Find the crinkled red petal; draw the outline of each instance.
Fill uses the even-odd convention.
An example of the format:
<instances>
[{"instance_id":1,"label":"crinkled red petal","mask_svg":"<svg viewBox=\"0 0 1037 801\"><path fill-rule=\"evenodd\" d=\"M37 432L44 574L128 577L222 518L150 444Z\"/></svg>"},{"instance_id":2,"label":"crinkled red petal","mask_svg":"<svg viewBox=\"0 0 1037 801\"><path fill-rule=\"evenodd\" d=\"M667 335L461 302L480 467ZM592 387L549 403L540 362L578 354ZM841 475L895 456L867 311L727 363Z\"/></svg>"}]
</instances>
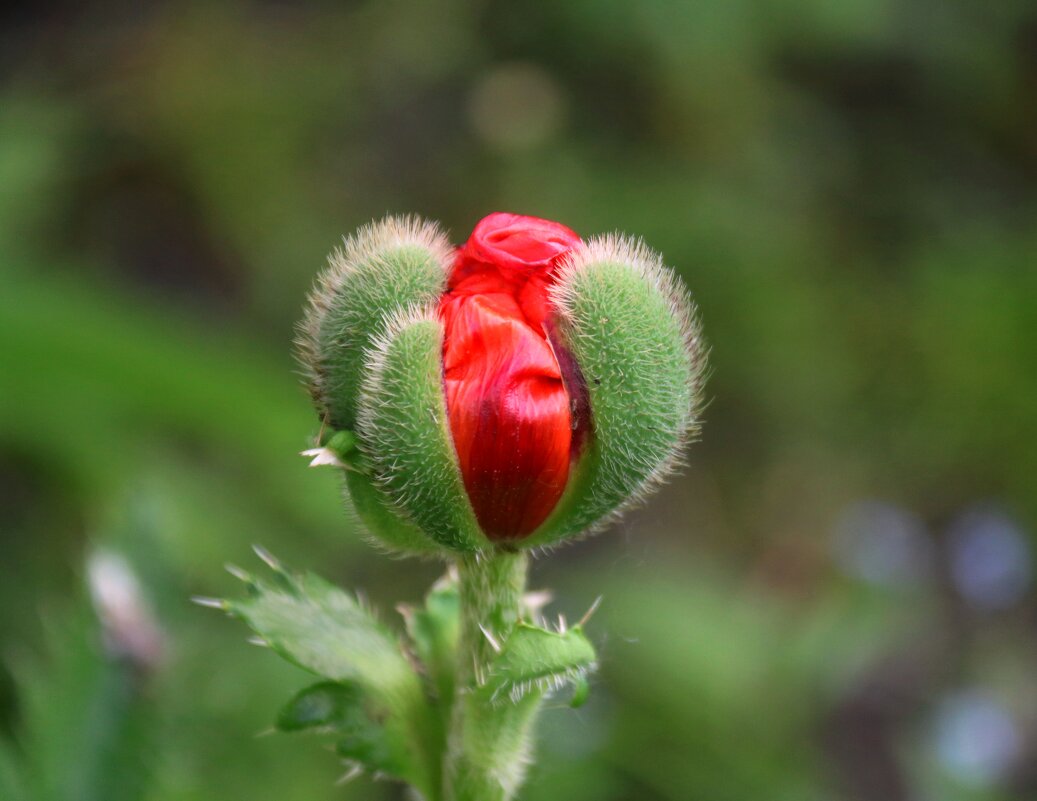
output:
<instances>
[{"instance_id":1,"label":"crinkled red petal","mask_svg":"<svg viewBox=\"0 0 1037 801\"><path fill-rule=\"evenodd\" d=\"M439 309L445 327L444 372L448 416L465 486L481 528L491 540L521 539L531 533L548 517L566 487L573 450L571 405L556 355L546 338L545 328L550 312L547 291L555 261L577 240L575 233L558 224L510 215L490 215L498 225L488 234L478 227L471 240L459 251L449 286ZM533 229L522 220L545 224Z\"/></svg>"}]
</instances>

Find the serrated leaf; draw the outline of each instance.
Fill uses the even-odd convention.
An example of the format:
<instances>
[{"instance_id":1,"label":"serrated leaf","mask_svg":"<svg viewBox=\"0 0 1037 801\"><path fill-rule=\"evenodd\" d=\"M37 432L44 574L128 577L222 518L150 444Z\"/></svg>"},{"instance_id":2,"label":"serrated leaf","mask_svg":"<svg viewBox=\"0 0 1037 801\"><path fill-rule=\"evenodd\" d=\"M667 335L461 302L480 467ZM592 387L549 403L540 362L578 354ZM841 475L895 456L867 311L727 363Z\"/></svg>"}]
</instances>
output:
<instances>
[{"instance_id":1,"label":"serrated leaf","mask_svg":"<svg viewBox=\"0 0 1037 801\"><path fill-rule=\"evenodd\" d=\"M401 608L417 657L425 667L439 704L448 708L453 697L456 666L456 655L460 629L460 602L456 580L448 575L435 584L426 597L424 608Z\"/></svg>"},{"instance_id":2,"label":"serrated leaf","mask_svg":"<svg viewBox=\"0 0 1037 801\"><path fill-rule=\"evenodd\" d=\"M585 676L580 676L573 679L573 693L569 703L570 707L574 709L582 707L586 702L589 696L590 686Z\"/></svg>"},{"instance_id":3,"label":"serrated leaf","mask_svg":"<svg viewBox=\"0 0 1037 801\"><path fill-rule=\"evenodd\" d=\"M593 646L578 626L563 632L551 631L520 622L501 647L501 652L490 665L483 690L493 700L508 698L515 702L533 690L542 693L550 692L568 683L580 681L596 667L596 654Z\"/></svg>"},{"instance_id":4,"label":"serrated leaf","mask_svg":"<svg viewBox=\"0 0 1037 801\"><path fill-rule=\"evenodd\" d=\"M247 584L248 598L222 603L227 612L243 620L258 634L261 641L290 661L328 680L298 694L278 717L278 727L286 731L322 727L340 736L336 751L370 769L406 780L434 799L441 772L437 725L419 679L392 632L384 626L353 596L312 574L292 574L271 556L258 549L258 553L274 572L273 581L262 581L239 570L234 573Z\"/></svg>"},{"instance_id":5,"label":"serrated leaf","mask_svg":"<svg viewBox=\"0 0 1037 801\"><path fill-rule=\"evenodd\" d=\"M227 611L247 623L265 643L290 661L322 677L340 682L355 682L376 701L392 703L402 690L413 685L416 678L394 635L380 623L352 596L312 574L293 575L274 563L274 582L270 583L249 577L250 594L247 598L225 602Z\"/></svg>"},{"instance_id":6,"label":"serrated leaf","mask_svg":"<svg viewBox=\"0 0 1037 801\"><path fill-rule=\"evenodd\" d=\"M361 689L357 685L349 683L321 682L299 692L281 711L277 719L277 729L287 732L314 730L337 737L336 752L340 755L355 761L371 772L380 772L402 777L407 774L406 748L394 741L391 731L373 717Z\"/></svg>"},{"instance_id":7,"label":"serrated leaf","mask_svg":"<svg viewBox=\"0 0 1037 801\"><path fill-rule=\"evenodd\" d=\"M357 685L349 683L322 682L310 686L297 693L279 713L276 723L277 729L287 732L318 728L327 728L339 731L356 729L371 722L364 705L363 693Z\"/></svg>"}]
</instances>

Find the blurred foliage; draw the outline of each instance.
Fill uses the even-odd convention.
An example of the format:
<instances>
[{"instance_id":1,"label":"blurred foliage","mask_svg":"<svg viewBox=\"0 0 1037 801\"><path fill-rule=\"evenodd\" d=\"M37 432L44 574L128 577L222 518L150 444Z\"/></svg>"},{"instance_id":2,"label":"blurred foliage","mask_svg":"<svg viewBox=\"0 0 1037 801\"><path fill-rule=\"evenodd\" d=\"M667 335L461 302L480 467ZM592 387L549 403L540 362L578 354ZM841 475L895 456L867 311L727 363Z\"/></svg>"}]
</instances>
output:
<instances>
[{"instance_id":1,"label":"blurred foliage","mask_svg":"<svg viewBox=\"0 0 1037 801\"><path fill-rule=\"evenodd\" d=\"M387 560L367 547L340 508L336 478L296 457L317 427L293 372L288 346L307 286L339 236L390 210L439 218L460 240L486 211L510 210L562 220L584 234L619 229L642 236L684 274L700 305L714 365L704 434L685 476L614 532L558 551L535 566L534 582L557 589L557 608L575 618L601 592L606 601L587 629L604 658L588 703L575 714L547 714L529 801L631 799L1024 799L1037 795L1037 708L1032 570L1037 470L1037 14L1031 2L706 0L695 3L564 2L124 3L18 5L0 12L0 657L0 796L17 799L402 798L400 787L362 780L337 788L334 760L300 736L252 737L271 726L282 698L306 685L305 675L246 645L233 625L186 604L189 594L224 595L223 561L241 561L252 541L368 594L382 608L421 598L437 566ZM100 545L127 555L166 638L162 660L140 676L107 643L83 592L85 554Z\"/></svg>"}]
</instances>

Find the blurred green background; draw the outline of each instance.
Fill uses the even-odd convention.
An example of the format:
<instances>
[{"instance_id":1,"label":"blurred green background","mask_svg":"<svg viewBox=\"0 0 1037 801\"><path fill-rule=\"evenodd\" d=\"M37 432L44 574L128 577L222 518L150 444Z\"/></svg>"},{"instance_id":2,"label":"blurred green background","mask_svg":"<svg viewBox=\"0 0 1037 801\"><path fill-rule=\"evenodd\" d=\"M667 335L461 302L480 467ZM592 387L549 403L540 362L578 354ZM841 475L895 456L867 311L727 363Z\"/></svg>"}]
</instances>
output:
<instances>
[{"instance_id":1,"label":"blurred green background","mask_svg":"<svg viewBox=\"0 0 1037 801\"><path fill-rule=\"evenodd\" d=\"M316 427L288 347L309 284L340 236L389 211L440 218L459 242L483 214L502 209L560 220L586 235L618 229L642 236L680 270L699 303L713 358L703 441L691 450L689 468L649 506L603 536L567 547L535 563L532 584L556 590L555 609L577 618L600 592L605 602L589 628L603 658L587 707L546 713L526 801L969 801L1037 798L1037 598L1033 588L1037 470L1037 11L1031 0L802 0L492 2L94 2L9 5L0 20L0 799L15 801L226 801L230 799L403 799L402 788L364 778L336 787L342 768L314 739L257 735L307 676L246 643L244 628L186 599L237 592L224 562L254 563L251 542L368 595L390 621L396 601L417 601L438 572L434 565L388 560L366 545L342 511L334 472L309 470L299 456Z\"/></svg>"}]
</instances>

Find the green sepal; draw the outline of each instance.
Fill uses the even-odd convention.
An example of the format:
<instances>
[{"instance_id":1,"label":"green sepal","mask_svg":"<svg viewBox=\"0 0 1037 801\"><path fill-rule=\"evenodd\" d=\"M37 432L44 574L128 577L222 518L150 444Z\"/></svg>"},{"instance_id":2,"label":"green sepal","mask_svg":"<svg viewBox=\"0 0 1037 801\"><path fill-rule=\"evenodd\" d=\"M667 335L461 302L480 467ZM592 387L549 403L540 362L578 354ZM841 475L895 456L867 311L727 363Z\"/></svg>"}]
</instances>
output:
<instances>
[{"instance_id":1,"label":"green sepal","mask_svg":"<svg viewBox=\"0 0 1037 801\"><path fill-rule=\"evenodd\" d=\"M348 469L344 471L346 487L354 510L367 531L381 545L396 553L423 556L443 555L449 551L427 535L412 522L402 517L393 507L384 490L376 484L370 474L361 470Z\"/></svg>"},{"instance_id":2,"label":"green sepal","mask_svg":"<svg viewBox=\"0 0 1037 801\"><path fill-rule=\"evenodd\" d=\"M359 386L365 352L384 329L385 320L396 311L414 304L426 304L436 301L444 289L452 250L445 236L436 225L416 217L388 217L362 228L329 257L329 266L319 279L310 296L297 344L300 361L306 371L311 392L324 422L339 430L355 430Z\"/></svg>"},{"instance_id":3,"label":"green sepal","mask_svg":"<svg viewBox=\"0 0 1037 801\"><path fill-rule=\"evenodd\" d=\"M276 726L282 732L313 730L337 738L336 751L339 755L355 761L371 772L379 772L402 778L408 773L406 744L392 739L392 730L378 720L377 710L372 711L360 687L354 683L320 682L297 693L278 715Z\"/></svg>"},{"instance_id":4,"label":"green sepal","mask_svg":"<svg viewBox=\"0 0 1037 801\"><path fill-rule=\"evenodd\" d=\"M460 601L456 576L449 573L434 584L426 597L424 606L419 608L401 606L400 611L404 618L407 630L417 656L426 669L431 690L438 705L448 711L454 696L458 642L460 633Z\"/></svg>"},{"instance_id":5,"label":"green sepal","mask_svg":"<svg viewBox=\"0 0 1037 801\"><path fill-rule=\"evenodd\" d=\"M442 374L442 325L433 311L415 308L394 318L368 355L361 391L358 426L362 446L378 485L401 513L442 546L455 551L475 551L487 544L480 530L464 486L448 422Z\"/></svg>"},{"instance_id":6,"label":"green sepal","mask_svg":"<svg viewBox=\"0 0 1037 801\"><path fill-rule=\"evenodd\" d=\"M518 623L501 647L500 652L490 664L480 690L488 700L495 702L507 699L515 703L530 693L542 695L552 692L568 684L573 684L579 693L586 676L596 668L596 654L593 646L578 625L561 633L524 623Z\"/></svg>"},{"instance_id":7,"label":"green sepal","mask_svg":"<svg viewBox=\"0 0 1037 801\"><path fill-rule=\"evenodd\" d=\"M424 694L420 677L412 667L395 635L381 623L353 596L311 574L293 574L263 550L256 550L273 571L272 580L261 580L235 567L231 571L246 583L247 593L244 599L223 601L215 604L246 623L258 636L258 641L296 665L347 689L332 697L326 694L296 701L280 715L278 723L305 729L307 721L340 719L345 724L359 724L360 704L372 727L351 728L339 741L338 749L359 762L377 764L379 769L409 782L426 792L438 786L440 772L437 723Z\"/></svg>"},{"instance_id":8,"label":"green sepal","mask_svg":"<svg viewBox=\"0 0 1037 801\"><path fill-rule=\"evenodd\" d=\"M558 314L558 335L580 370L582 387L588 395L592 432L572 471L565 493L549 519L522 544L531 548L590 530L652 491L673 469L685 444L695 434L705 355L691 301L673 273L666 268L659 257L638 242L609 236L590 241L576 250L568 263L561 269L551 295Z\"/></svg>"},{"instance_id":9,"label":"green sepal","mask_svg":"<svg viewBox=\"0 0 1037 801\"><path fill-rule=\"evenodd\" d=\"M360 449L358 436L350 431L329 431L324 432L320 439L321 446L332 453L343 471L349 506L359 519L363 527L375 542L393 553L415 556L445 556L450 552L428 536L419 528L400 514L382 488L373 480L371 463ZM304 452L309 456L314 452Z\"/></svg>"}]
</instances>

